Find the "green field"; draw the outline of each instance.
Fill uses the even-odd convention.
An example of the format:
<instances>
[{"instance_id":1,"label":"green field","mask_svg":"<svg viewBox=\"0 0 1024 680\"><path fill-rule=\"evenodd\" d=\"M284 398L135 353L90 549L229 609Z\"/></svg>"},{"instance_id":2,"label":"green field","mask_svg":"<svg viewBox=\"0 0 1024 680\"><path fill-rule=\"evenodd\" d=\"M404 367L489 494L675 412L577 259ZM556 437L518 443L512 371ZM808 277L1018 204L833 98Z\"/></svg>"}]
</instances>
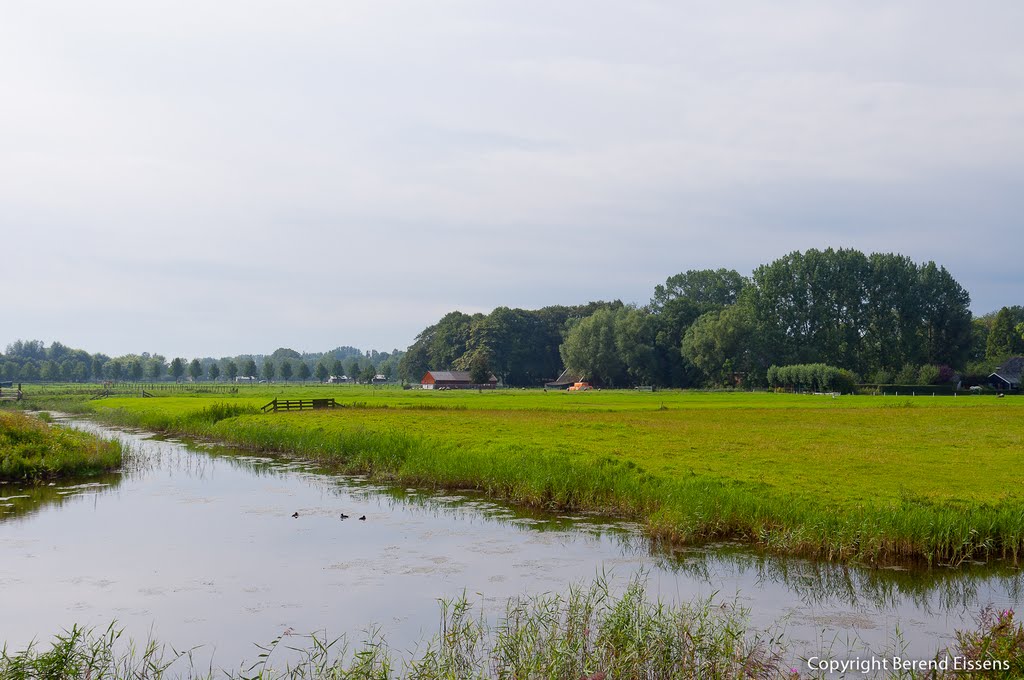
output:
<instances>
[{"instance_id":1,"label":"green field","mask_svg":"<svg viewBox=\"0 0 1024 680\"><path fill-rule=\"evenodd\" d=\"M17 412L0 411L0 482L37 482L56 478L100 473L118 468L122 460L121 445L117 442L106 441L86 433L48 425L41 419Z\"/></svg>"},{"instance_id":2,"label":"green field","mask_svg":"<svg viewBox=\"0 0 1024 680\"><path fill-rule=\"evenodd\" d=\"M1024 554L1024 400L1014 398L823 396L745 393L596 391L578 394L539 391L439 392L344 387L242 387L237 394L187 395L152 398L111 398L78 403L107 421L210 438L253 449L292 452L349 471L421 486L470 488L531 506L601 512L640 520L653 536L677 542L727 538L744 540L777 552L866 561L921 560L950 563L969 558L1017 557ZM346 407L328 411L264 414L255 410L272 398L333 396Z\"/></svg>"}]
</instances>

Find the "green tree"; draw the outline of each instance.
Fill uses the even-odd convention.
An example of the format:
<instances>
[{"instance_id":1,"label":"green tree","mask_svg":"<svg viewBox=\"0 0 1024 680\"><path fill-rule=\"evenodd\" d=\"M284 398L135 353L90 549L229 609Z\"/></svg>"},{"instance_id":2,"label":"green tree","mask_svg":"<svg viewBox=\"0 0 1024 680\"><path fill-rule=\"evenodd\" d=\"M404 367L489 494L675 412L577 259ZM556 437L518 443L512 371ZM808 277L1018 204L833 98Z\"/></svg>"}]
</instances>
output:
<instances>
[{"instance_id":1,"label":"green tree","mask_svg":"<svg viewBox=\"0 0 1024 680\"><path fill-rule=\"evenodd\" d=\"M159 381L166 373L167 364L163 356L155 355L145 359L145 369L147 377L154 381Z\"/></svg>"},{"instance_id":2,"label":"green tree","mask_svg":"<svg viewBox=\"0 0 1024 680\"><path fill-rule=\"evenodd\" d=\"M143 378L144 371L142 361L134 358L129 360L126 366L126 375L130 381L137 382Z\"/></svg>"},{"instance_id":3,"label":"green tree","mask_svg":"<svg viewBox=\"0 0 1024 680\"><path fill-rule=\"evenodd\" d=\"M203 373L202 365L198 358L194 358L189 364L188 370L190 378L194 381L198 381Z\"/></svg>"},{"instance_id":4,"label":"green tree","mask_svg":"<svg viewBox=\"0 0 1024 680\"><path fill-rule=\"evenodd\" d=\"M257 367L254 359L250 358L245 360L244 361L242 367L242 373L245 377L249 377L254 378L258 376Z\"/></svg>"},{"instance_id":5,"label":"green tree","mask_svg":"<svg viewBox=\"0 0 1024 680\"><path fill-rule=\"evenodd\" d=\"M281 364L281 375L283 379L287 382L290 380L293 374L294 370L293 364L291 360L284 360Z\"/></svg>"},{"instance_id":6,"label":"green tree","mask_svg":"<svg viewBox=\"0 0 1024 680\"><path fill-rule=\"evenodd\" d=\"M602 309L576 323L571 329L561 347L561 354L565 367L575 373L588 377L592 380L612 386L623 383L627 375L627 367L619 352L616 342L617 316L625 310Z\"/></svg>"},{"instance_id":7,"label":"green tree","mask_svg":"<svg viewBox=\"0 0 1024 680\"><path fill-rule=\"evenodd\" d=\"M345 373L342 361L339 359L334 359L331 364L331 375L332 375L340 379Z\"/></svg>"},{"instance_id":8,"label":"green tree","mask_svg":"<svg viewBox=\"0 0 1024 680\"><path fill-rule=\"evenodd\" d=\"M488 384L492 372L490 369L488 357L485 351L479 350L474 353L472 358L469 363L470 382L475 385L484 385Z\"/></svg>"},{"instance_id":9,"label":"green tree","mask_svg":"<svg viewBox=\"0 0 1024 680\"><path fill-rule=\"evenodd\" d=\"M304 382L310 378L312 373L308 364L304 361L299 361L297 371L296 373L299 380Z\"/></svg>"},{"instance_id":10,"label":"green tree","mask_svg":"<svg viewBox=\"0 0 1024 680\"><path fill-rule=\"evenodd\" d=\"M276 373L276 368L275 363L270 359L268 358L264 360L262 368L262 377L270 383L274 380ZM283 365L290 365L286 360ZM288 376L290 377L291 372L289 367Z\"/></svg>"},{"instance_id":11,"label":"green tree","mask_svg":"<svg viewBox=\"0 0 1024 680\"><path fill-rule=\"evenodd\" d=\"M232 360L227 360L225 367L225 373L227 376L229 381L234 382L236 378L239 374L239 368L237 364Z\"/></svg>"},{"instance_id":12,"label":"green tree","mask_svg":"<svg viewBox=\"0 0 1024 680\"><path fill-rule=\"evenodd\" d=\"M354 382L359 379L360 368L360 364L358 359L354 357L350 357L345 363L345 374Z\"/></svg>"},{"instance_id":13,"label":"green tree","mask_svg":"<svg viewBox=\"0 0 1024 680\"><path fill-rule=\"evenodd\" d=\"M324 362L321 361L316 364L315 374L319 382L323 383L327 380L330 375L330 370Z\"/></svg>"},{"instance_id":14,"label":"green tree","mask_svg":"<svg viewBox=\"0 0 1024 680\"><path fill-rule=\"evenodd\" d=\"M1021 353L1024 349L1024 341L1016 327L1024 321L1024 314L1020 307L1002 307L995 316L987 338L985 358L998 361L1008 356Z\"/></svg>"},{"instance_id":15,"label":"green tree","mask_svg":"<svg viewBox=\"0 0 1024 680\"><path fill-rule=\"evenodd\" d=\"M221 373L220 365L216 362L214 362L209 365L207 372L209 380L215 382L217 381Z\"/></svg>"},{"instance_id":16,"label":"green tree","mask_svg":"<svg viewBox=\"0 0 1024 680\"><path fill-rule=\"evenodd\" d=\"M719 385L733 385L734 373L746 374L753 370L753 358L750 353L754 328L753 316L748 307L742 304L737 304L716 312L708 312L696 320L687 331L681 344L681 353L687 360L700 369L711 383Z\"/></svg>"},{"instance_id":17,"label":"green tree","mask_svg":"<svg viewBox=\"0 0 1024 680\"><path fill-rule=\"evenodd\" d=\"M186 369L186 364L184 359L177 357L175 357L171 362L169 366L168 371L175 381L180 380L184 374Z\"/></svg>"}]
</instances>

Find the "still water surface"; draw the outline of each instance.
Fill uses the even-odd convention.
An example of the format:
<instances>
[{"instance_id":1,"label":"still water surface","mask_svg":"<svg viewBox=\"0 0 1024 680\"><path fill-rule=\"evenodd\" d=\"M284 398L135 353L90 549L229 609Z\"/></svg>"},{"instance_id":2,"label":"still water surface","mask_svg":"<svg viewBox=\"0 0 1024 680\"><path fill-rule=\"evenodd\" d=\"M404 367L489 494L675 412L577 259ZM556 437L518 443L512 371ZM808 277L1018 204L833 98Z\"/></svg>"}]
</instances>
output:
<instances>
[{"instance_id":1,"label":"still water surface","mask_svg":"<svg viewBox=\"0 0 1024 680\"><path fill-rule=\"evenodd\" d=\"M881 570L766 557L732 546L711 546L669 553L655 549L629 523L529 513L467 493L439 494L378 486L356 477L330 475L287 457L255 457L216 447L201 447L71 419L72 425L123 440L134 453L124 472L85 482L28 488L0 484L0 639L16 650L77 623L104 626L115 619L135 638L155 637L180 649L199 645L220 667L235 667L260 653L254 643L266 643L283 632L343 634L358 640L371 625L378 625L394 649L406 650L437 633L438 599L466 593L496 613L510 596L566 590L571 583L588 582L603 571L621 584L639 572L645 573L650 591L670 601L707 597L748 607L753 628L782 632L794 659L828 649L838 655L905 648L905 656L927 657L951 640L953 629L971 626L980 607L1017 608L1024 595L1024 580L1018 570L973 564L959 569Z\"/></svg>"}]
</instances>

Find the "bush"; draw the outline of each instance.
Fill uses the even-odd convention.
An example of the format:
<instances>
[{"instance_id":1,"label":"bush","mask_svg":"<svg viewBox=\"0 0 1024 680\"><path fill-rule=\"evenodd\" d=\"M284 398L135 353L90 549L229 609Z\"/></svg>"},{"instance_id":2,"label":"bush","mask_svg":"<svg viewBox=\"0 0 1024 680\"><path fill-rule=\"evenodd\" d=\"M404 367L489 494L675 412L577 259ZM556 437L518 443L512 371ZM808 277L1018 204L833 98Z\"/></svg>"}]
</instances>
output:
<instances>
[{"instance_id":1,"label":"bush","mask_svg":"<svg viewBox=\"0 0 1024 680\"><path fill-rule=\"evenodd\" d=\"M941 374L939 367L934 365L923 365L920 369L918 375L918 382L922 384L934 385L939 383Z\"/></svg>"},{"instance_id":2,"label":"bush","mask_svg":"<svg viewBox=\"0 0 1024 680\"><path fill-rule=\"evenodd\" d=\"M917 384L919 380L919 369L915 366L909 363L906 363L895 376L895 382L901 384Z\"/></svg>"}]
</instances>

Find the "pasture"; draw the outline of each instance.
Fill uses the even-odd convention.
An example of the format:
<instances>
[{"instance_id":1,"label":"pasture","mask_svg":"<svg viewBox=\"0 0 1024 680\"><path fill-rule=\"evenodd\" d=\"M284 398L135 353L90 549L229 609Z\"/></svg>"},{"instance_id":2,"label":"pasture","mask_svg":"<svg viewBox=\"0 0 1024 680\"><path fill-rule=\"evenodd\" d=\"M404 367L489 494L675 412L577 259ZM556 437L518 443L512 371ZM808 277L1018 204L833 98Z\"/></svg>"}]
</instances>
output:
<instances>
[{"instance_id":1,"label":"pasture","mask_svg":"<svg viewBox=\"0 0 1024 680\"><path fill-rule=\"evenodd\" d=\"M369 474L379 479L431 487L469 488L521 503L553 509L592 511L637 519L656 537L679 543L715 539L739 539L777 552L873 562L912 560L944 563L973 558L1019 557L1024 549L1024 429L1020 425L1024 400L983 396L939 397L829 396L749 393L594 391L576 394L523 390L437 392L380 388L276 385L240 388L237 394L186 394L148 399L120 397L78 403L106 421L213 439L248 449L294 453L343 471ZM262 414L257 409L274 398L334 397L343 407L326 411Z\"/></svg>"}]
</instances>

